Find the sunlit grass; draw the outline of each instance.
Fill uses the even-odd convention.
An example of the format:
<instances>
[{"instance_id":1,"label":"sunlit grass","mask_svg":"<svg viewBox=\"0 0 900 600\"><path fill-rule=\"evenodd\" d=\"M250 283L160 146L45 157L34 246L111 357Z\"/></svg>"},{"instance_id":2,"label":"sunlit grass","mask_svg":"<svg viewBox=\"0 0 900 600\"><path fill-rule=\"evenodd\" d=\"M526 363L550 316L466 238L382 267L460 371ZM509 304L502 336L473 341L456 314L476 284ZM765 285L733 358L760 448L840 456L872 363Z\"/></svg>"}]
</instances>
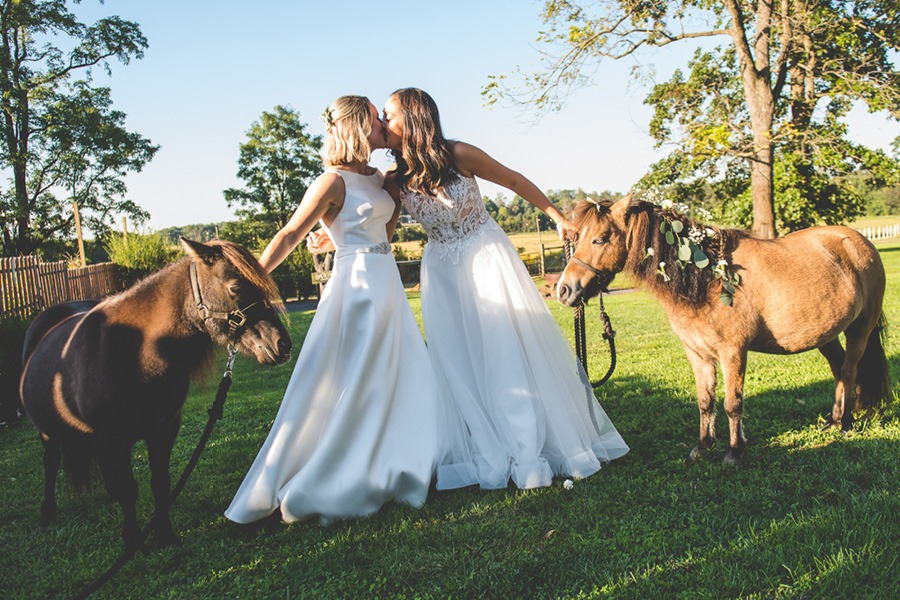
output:
<instances>
[{"instance_id":1,"label":"sunlit grass","mask_svg":"<svg viewBox=\"0 0 900 600\"><path fill-rule=\"evenodd\" d=\"M728 424L721 411L716 423L720 441L699 463L688 468L684 460L699 433L693 377L683 350L657 301L641 291L608 296L605 301L615 329L619 363L612 380L596 393L633 451L566 491L559 480L549 489L433 492L422 510L391 504L372 517L322 527L313 521L288 525L268 521L254 527L237 527L221 516L268 431L293 365L269 368L239 358L226 410L200 463L172 512L181 546L150 549L135 558L96 598L277 598L445 597L678 598L889 598L900 588L900 543L898 483L900 472L900 424L895 405L879 418L861 421L851 434L819 428L819 418L830 411L834 389L824 359L815 352L791 357L751 355L745 391L746 461L736 469L723 464ZM0 431L0 589L4 598L70 597L117 559L121 546L119 509L100 488L75 497L65 482L61 483L59 520L44 532L36 528L42 483L40 444L33 426L26 421ZM184 466L205 423L217 382L191 390L171 468L176 477ZM894 325L900 324L900 245L881 245L889 279L885 313ZM590 370L594 378L605 372L610 357L600 335L596 302L587 308ZM133 467L140 486L139 516L144 523L152 512L146 449L138 444ZM900 378L900 339L895 328L886 345L895 387ZM567 335L572 333L572 311L550 300L547 304ZM296 345L302 339L313 313L292 314L291 327ZM412 309L420 317L420 298L411 294Z\"/></svg>"}]
</instances>

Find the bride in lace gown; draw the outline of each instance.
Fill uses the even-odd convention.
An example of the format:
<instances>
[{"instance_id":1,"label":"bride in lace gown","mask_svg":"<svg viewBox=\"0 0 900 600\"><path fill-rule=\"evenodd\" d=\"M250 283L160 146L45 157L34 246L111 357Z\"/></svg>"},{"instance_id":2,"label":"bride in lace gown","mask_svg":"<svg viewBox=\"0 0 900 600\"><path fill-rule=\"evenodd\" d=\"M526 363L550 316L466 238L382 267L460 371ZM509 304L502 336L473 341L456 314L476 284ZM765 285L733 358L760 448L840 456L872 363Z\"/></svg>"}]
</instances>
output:
<instances>
[{"instance_id":1,"label":"bride in lace gown","mask_svg":"<svg viewBox=\"0 0 900 600\"><path fill-rule=\"evenodd\" d=\"M410 309L388 241L399 214L399 207L383 189L383 175L366 164L372 147L383 147L384 132L376 109L365 97L347 96L338 99L326 113L325 163L333 165L311 185L289 223L277 233L259 260L271 272L300 242L315 223L320 220L336 246L332 277L327 283L271 430L225 514L231 520L242 524L262 519L279 509L284 522L317 515L325 522L338 518L368 515L392 498L419 507L425 502L435 467L437 426L435 383L420 330Z\"/></svg>"},{"instance_id":2,"label":"bride in lace gown","mask_svg":"<svg viewBox=\"0 0 900 600\"><path fill-rule=\"evenodd\" d=\"M506 487L510 478L520 488L548 486L554 474L584 478L598 471L602 463L624 455L629 449L596 399L591 385L508 237L486 211L474 175L507 187L552 217L560 230L575 230L531 181L507 168L473 146L443 139L436 105L427 93L410 87L393 93L384 108L387 142L397 160L397 168L389 174L386 187L425 228L429 238L423 254L421 280L422 312L428 350L445 403L438 403L442 453L449 455L448 463L438 466L437 489L447 489L476 484L488 489Z\"/></svg>"}]
</instances>

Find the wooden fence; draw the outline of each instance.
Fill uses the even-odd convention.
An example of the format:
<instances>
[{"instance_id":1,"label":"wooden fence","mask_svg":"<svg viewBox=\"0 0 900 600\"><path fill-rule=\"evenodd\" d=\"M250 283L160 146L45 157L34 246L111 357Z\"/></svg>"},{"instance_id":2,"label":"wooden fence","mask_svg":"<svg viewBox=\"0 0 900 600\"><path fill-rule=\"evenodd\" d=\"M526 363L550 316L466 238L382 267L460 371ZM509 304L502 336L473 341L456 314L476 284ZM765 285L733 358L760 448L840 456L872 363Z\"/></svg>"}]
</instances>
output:
<instances>
[{"instance_id":1,"label":"wooden fence","mask_svg":"<svg viewBox=\"0 0 900 600\"><path fill-rule=\"evenodd\" d=\"M113 263L101 263L78 268L68 268L67 261L43 262L37 257L28 257L0 258L0 318L12 315L27 316L58 303L70 300L99 299L118 291L119 287L114 268Z\"/></svg>"}]
</instances>

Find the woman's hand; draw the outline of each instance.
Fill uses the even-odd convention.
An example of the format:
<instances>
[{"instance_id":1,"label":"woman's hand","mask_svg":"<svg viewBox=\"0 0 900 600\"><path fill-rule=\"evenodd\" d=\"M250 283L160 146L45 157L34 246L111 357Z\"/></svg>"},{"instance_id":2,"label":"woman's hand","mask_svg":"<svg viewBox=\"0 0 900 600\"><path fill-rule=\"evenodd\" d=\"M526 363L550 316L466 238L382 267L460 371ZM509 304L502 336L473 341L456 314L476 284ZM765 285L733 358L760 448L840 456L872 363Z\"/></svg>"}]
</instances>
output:
<instances>
[{"instance_id":1,"label":"woman's hand","mask_svg":"<svg viewBox=\"0 0 900 600\"><path fill-rule=\"evenodd\" d=\"M328 252L334 252L335 248L333 242L324 229L320 229L315 231L311 231L307 237L307 248L311 254L320 254Z\"/></svg>"},{"instance_id":2,"label":"woman's hand","mask_svg":"<svg viewBox=\"0 0 900 600\"><path fill-rule=\"evenodd\" d=\"M559 238L562 241L573 241L577 238L578 230L573 224L563 217L562 217L556 221L556 227Z\"/></svg>"}]
</instances>

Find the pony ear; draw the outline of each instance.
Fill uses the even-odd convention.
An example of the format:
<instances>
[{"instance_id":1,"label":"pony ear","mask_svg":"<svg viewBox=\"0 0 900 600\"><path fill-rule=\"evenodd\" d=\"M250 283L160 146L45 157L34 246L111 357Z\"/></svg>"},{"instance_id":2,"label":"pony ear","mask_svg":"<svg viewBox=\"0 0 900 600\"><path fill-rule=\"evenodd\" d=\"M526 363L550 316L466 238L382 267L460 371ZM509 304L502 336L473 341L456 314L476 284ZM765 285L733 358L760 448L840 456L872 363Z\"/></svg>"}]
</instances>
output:
<instances>
[{"instance_id":1,"label":"pony ear","mask_svg":"<svg viewBox=\"0 0 900 600\"><path fill-rule=\"evenodd\" d=\"M611 212L617 219L623 219L630 209L637 203L635 194L632 192L615 202L611 208Z\"/></svg>"},{"instance_id":2,"label":"pony ear","mask_svg":"<svg viewBox=\"0 0 900 600\"><path fill-rule=\"evenodd\" d=\"M201 242L192 241L182 236L180 238L181 244L187 255L195 259L200 260L208 264L212 264L216 260L217 256L215 249Z\"/></svg>"}]
</instances>

